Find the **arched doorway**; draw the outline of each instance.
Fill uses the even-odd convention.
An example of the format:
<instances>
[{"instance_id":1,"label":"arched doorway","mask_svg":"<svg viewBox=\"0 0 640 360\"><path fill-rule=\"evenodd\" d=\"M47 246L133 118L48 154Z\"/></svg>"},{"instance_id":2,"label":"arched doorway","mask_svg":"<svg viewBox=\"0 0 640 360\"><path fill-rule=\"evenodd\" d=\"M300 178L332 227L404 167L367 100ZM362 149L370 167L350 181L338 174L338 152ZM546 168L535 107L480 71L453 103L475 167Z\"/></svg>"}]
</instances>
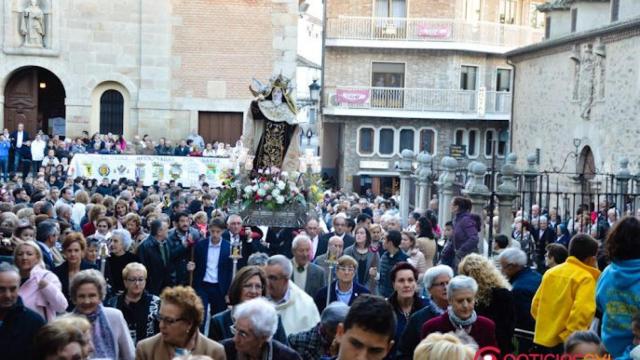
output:
<instances>
[{"instance_id":1,"label":"arched doorway","mask_svg":"<svg viewBox=\"0 0 640 360\"><path fill-rule=\"evenodd\" d=\"M39 130L43 130L46 134L65 135L64 120L66 116L65 101L66 94L63 84L55 74L43 68L31 66L16 70L9 79L5 88L4 127L11 131L17 128L18 123L24 123L26 129L32 137Z\"/></svg>"},{"instance_id":2,"label":"arched doorway","mask_svg":"<svg viewBox=\"0 0 640 360\"><path fill-rule=\"evenodd\" d=\"M105 134L109 133L123 135L124 108L124 97L119 91L111 89L113 90L108 90L103 93L100 98L100 133Z\"/></svg>"}]
</instances>

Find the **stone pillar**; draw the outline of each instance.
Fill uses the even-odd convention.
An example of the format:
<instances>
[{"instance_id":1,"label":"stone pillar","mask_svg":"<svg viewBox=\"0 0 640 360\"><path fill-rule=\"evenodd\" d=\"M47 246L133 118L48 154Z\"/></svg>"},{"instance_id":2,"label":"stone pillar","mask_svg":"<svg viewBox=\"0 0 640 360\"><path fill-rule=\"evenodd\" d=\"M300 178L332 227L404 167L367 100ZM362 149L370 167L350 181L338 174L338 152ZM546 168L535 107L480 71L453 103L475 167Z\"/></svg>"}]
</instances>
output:
<instances>
[{"instance_id":1,"label":"stone pillar","mask_svg":"<svg viewBox=\"0 0 640 360\"><path fill-rule=\"evenodd\" d=\"M421 211L423 214L428 208L428 203L431 197L429 180L432 173L431 166L432 162L432 158L430 154L426 151L417 155L417 160L419 165L417 173L417 193L419 194L418 199L416 203L416 209Z\"/></svg>"},{"instance_id":2,"label":"stone pillar","mask_svg":"<svg viewBox=\"0 0 640 360\"><path fill-rule=\"evenodd\" d=\"M616 207L618 211L620 216L624 216L626 211L625 204L625 195L629 193L629 182L632 176L628 167L629 163L629 159L623 157L618 161L619 168L615 175L616 183Z\"/></svg>"},{"instance_id":3,"label":"stone pillar","mask_svg":"<svg viewBox=\"0 0 640 360\"><path fill-rule=\"evenodd\" d=\"M635 197L635 201L634 208L636 212L635 214L630 214L634 216L635 216L640 208L640 162L638 165L639 170L638 171L634 177L635 186L635 190L634 192L636 196Z\"/></svg>"},{"instance_id":4,"label":"stone pillar","mask_svg":"<svg viewBox=\"0 0 640 360\"><path fill-rule=\"evenodd\" d=\"M442 171L436 183L438 187L438 222L441 229L443 229L446 222L451 220L451 213L450 204L453 197L453 191L455 180L455 172L458 166L458 162L454 157L445 156L441 161Z\"/></svg>"},{"instance_id":5,"label":"stone pillar","mask_svg":"<svg viewBox=\"0 0 640 360\"><path fill-rule=\"evenodd\" d=\"M511 226L514 220L513 213L513 202L516 198L518 194L516 179L518 172L517 165L517 157L513 152L507 156L505 163L501 169L501 183L497 188L499 216L499 233L510 236L511 232Z\"/></svg>"},{"instance_id":6,"label":"stone pillar","mask_svg":"<svg viewBox=\"0 0 640 360\"><path fill-rule=\"evenodd\" d=\"M525 200L524 202L523 217L530 215L532 205L536 203L537 180L539 173L536 163L537 157L534 153L527 156L527 167L523 173L525 179L524 192Z\"/></svg>"},{"instance_id":7,"label":"stone pillar","mask_svg":"<svg viewBox=\"0 0 640 360\"><path fill-rule=\"evenodd\" d=\"M408 149L406 149L401 152L401 158L399 166L400 178L400 215L402 227L406 227L408 223L410 199L410 189L413 166L414 152Z\"/></svg>"},{"instance_id":8,"label":"stone pillar","mask_svg":"<svg viewBox=\"0 0 640 360\"><path fill-rule=\"evenodd\" d=\"M472 212L478 214L482 214L484 206L487 204L490 197L490 189L485 185L484 180L487 170L486 165L480 162L474 161L469 166L469 171L470 169L468 180L465 189L463 190L463 194L471 199L472 203Z\"/></svg>"}]
</instances>

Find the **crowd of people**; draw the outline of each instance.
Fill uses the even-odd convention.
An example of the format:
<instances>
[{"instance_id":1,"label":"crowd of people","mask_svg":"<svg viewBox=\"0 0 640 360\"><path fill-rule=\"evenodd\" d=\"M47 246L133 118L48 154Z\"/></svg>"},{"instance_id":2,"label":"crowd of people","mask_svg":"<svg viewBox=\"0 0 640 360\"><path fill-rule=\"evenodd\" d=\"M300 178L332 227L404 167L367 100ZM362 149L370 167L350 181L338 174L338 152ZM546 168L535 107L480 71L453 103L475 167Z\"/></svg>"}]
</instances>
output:
<instances>
[{"instance_id":1,"label":"crowd of people","mask_svg":"<svg viewBox=\"0 0 640 360\"><path fill-rule=\"evenodd\" d=\"M91 137L87 131L82 131L82 136L63 139L57 135L50 137L41 130L36 134L30 134L24 128L24 124L20 123L12 133L6 127L0 135L0 168L2 180L7 182L10 174L17 174L22 177L43 175L48 181L54 177L56 181L64 181L71 158L76 154L107 154L183 156L208 157L227 157L237 152L243 146L240 141L233 145L221 142L206 143L202 136L198 134L196 130L192 130L188 137L179 141L174 144L172 140L163 137L155 141L150 135L136 136L128 142L123 135L113 134L103 134L95 133Z\"/></svg>"},{"instance_id":2,"label":"crowd of people","mask_svg":"<svg viewBox=\"0 0 640 360\"><path fill-rule=\"evenodd\" d=\"M361 196L328 189L316 212L301 229L246 226L240 216L216 205L217 192L205 183L188 189L163 181L148 187L129 179L97 184L90 179L67 179L60 185L39 178L4 182L0 194L0 346L6 359L167 359L206 356L215 359L473 359L478 349L495 346L503 354L608 354L617 359L638 359L640 336L639 287L640 245L640 221L632 216L619 217L613 204L603 201L593 213L586 206L572 219L561 220L555 208L518 209L511 234L496 234L490 250L486 238L487 213L473 214L470 199L456 196L449 205L432 200L426 210L413 212L406 221L400 218L396 198L383 198L368 191ZM439 228L437 215L439 206L451 206L452 219Z\"/></svg>"}]
</instances>

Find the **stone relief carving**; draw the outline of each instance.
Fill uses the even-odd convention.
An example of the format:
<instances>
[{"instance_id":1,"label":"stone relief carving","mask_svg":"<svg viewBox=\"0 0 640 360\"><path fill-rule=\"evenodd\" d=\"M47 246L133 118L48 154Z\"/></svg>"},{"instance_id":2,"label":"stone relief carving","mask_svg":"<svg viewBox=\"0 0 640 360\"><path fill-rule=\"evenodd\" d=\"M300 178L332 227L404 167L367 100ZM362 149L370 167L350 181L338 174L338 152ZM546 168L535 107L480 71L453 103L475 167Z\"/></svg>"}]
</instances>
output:
<instances>
[{"instance_id":1,"label":"stone relief carving","mask_svg":"<svg viewBox=\"0 0 640 360\"><path fill-rule=\"evenodd\" d=\"M580 102L581 117L586 120L590 119L594 101L603 97L604 95L605 69L605 49L603 44L597 44L594 49L594 44L584 44L580 50L575 46L571 58L576 64L574 75L575 79L574 84L573 99Z\"/></svg>"},{"instance_id":2,"label":"stone relief carving","mask_svg":"<svg viewBox=\"0 0 640 360\"><path fill-rule=\"evenodd\" d=\"M45 47L46 25L46 17L45 13L39 5L37 0L30 0L29 5L25 7L23 11L20 13L19 30L20 33L23 37L23 47L41 48Z\"/></svg>"}]
</instances>

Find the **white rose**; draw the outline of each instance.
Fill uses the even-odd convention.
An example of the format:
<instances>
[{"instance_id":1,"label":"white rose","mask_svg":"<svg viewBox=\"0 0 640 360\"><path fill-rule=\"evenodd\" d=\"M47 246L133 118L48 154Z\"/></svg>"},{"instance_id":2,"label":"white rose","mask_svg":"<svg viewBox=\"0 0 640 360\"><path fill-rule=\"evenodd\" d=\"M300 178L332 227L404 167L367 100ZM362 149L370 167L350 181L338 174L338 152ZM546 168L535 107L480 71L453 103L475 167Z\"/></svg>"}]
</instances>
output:
<instances>
[{"instance_id":1,"label":"white rose","mask_svg":"<svg viewBox=\"0 0 640 360\"><path fill-rule=\"evenodd\" d=\"M262 189L258 189L257 192L257 193L260 197L264 197L266 194L266 190Z\"/></svg>"},{"instance_id":2,"label":"white rose","mask_svg":"<svg viewBox=\"0 0 640 360\"><path fill-rule=\"evenodd\" d=\"M279 204L283 204L285 200L285 198L281 195L277 195L279 196L275 196L276 202Z\"/></svg>"},{"instance_id":3,"label":"white rose","mask_svg":"<svg viewBox=\"0 0 640 360\"><path fill-rule=\"evenodd\" d=\"M271 194L275 197L279 196L280 194L280 190L277 188L275 188L272 192Z\"/></svg>"},{"instance_id":4,"label":"white rose","mask_svg":"<svg viewBox=\"0 0 640 360\"><path fill-rule=\"evenodd\" d=\"M284 190L286 186L286 184L282 181L278 181L277 186L280 190Z\"/></svg>"},{"instance_id":5,"label":"white rose","mask_svg":"<svg viewBox=\"0 0 640 360\"><path fill-rule=\"evenodd\" d=\"M252 186L247 186L244 188L244 192L247 193L252 193L254 191Z\"/></svg>"},{"instance_id":6,"label":"white rose","mask_svg":"<svg viewBox=\"0 0 640 360\"><path fill-rule=\"evenodd\" d=\"M281 175L283 178L287 178L289 175L287 171L283 171L281 174Z\"/></svg>"}]
</instances>

